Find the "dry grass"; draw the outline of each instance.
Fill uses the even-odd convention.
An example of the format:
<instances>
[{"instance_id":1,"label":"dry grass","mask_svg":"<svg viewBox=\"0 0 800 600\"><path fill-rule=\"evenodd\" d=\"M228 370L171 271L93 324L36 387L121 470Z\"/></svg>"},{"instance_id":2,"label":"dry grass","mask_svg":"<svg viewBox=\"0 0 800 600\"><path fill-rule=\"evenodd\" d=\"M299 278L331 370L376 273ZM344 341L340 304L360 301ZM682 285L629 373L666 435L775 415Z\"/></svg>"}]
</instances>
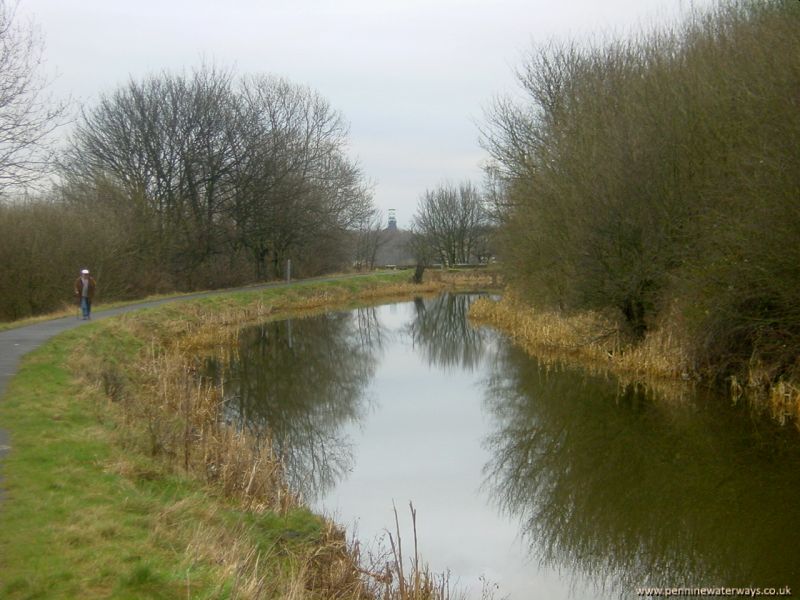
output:
<instances>
[{"instance_id":1,"label":"dry grass","mask_svg":"<svg viewBox=\"0 0 800 600\"><path fill-rule=\"evenodd\" d=\"M276 543L266 549L259 549L249 541L252 537L250 529L244 525L231 528L201 525L195 528L185 554L187 572L193 564L212 563L220 566L224 580L231 582L229 597L245 599L278 598L304 599L337 598L352 600L370 600L368 582L361 576L343 532L334 523L327 521L320 537L314 543L291 551ZM202 523L215 520L203 518ZM165 524L170 525L167 518Z\"/></svg>"},{"instance_id":2,"label":"dry grass","mask_svg":"<svg viewBox=\"0 0 800 600\"><path fill-rule=\"evenodd\" d=\"M298 504L296 497L286 486L280 461L273 452L270 439L258 440L225 424L222 414L222 390L207 384L197 377L194 359L183 354L179 348L161 355L152 351L137 366L144 382L141 393L122 402L126 422L139 425L139 442L150 455L163 457L179 468L217 487L224 496L238 499L247 509L284 511Z\"/></svg>"},{"instance_id":3,"label":"dry grass","mask_svg":"<svg viewBox=\"0 0 800 600\"><path fill-rule=\"evenodd\" d=\"M675 400L685 399L692 388L686 381L694 378L688 356L673 328L666 325L650 334L640 343L634 344L624 336L619 322L608 316L589 311L574 315L564 315L556 312L536 310L515 297L512 293L506 293L500 301L483 298L476 301L470 308L470 319L495 327L510 336L513 341L547 365L570 364L595 372L613 372L623 384L642 383L649 389Z\"/></svg>"},{"instance_id":4,"label":"dry grass","mask_svg":"<svg viewBox=\"0 0 800 600\"><path fill-rule=\"evenodd\" d=\"M504 278L501 272L493 268L476 268L474 269L448 270L429 269L425 271L425 281L461 286L478 286L490 288L501 288L504 282Z\"/></svg>"},{"instance_id":5,"label":"dry grass","mask_svg":"<svg viewBox=\"0 0 800 600\"><path fill-rule=\"evenodd\" d=\"M392 561L391 566L387 568L387 572L396 574L397 586L382 597L393 600L450 600L454 597L450 587L449 574L437 575L432 573L427 565L420 562L419 547L416 520L416 510L412 503L408 503L412 521L413 543L413 557L409 562L410 569L406 570L398 514L394 506L395 528L394 535L390 533L389 540Z\"/></svg>"},{"instance_id":6,"label":"dry grass","mask_svg":"<svg viewBox=\"0 0 800 600\"><path fill-rule=\"evenodd\" d=\"M776 384L772 385L766 395L766 402L770 410L771 416L782 424L789 422L793 422L798 429L800 429L800 387L795 383L780 380ZM732 384L732 392L737 382L733 379Z\"/></svg>"}]
</instances>

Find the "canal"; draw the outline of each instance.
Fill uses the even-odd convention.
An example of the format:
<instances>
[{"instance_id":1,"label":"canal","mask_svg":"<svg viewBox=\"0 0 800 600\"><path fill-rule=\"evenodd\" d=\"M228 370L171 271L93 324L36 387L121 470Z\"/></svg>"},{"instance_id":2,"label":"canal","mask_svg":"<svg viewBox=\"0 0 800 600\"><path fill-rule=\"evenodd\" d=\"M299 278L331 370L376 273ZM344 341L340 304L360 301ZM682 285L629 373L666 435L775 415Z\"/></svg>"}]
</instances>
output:
<instances>
[{"instance_id":1,"label":"canal","mask_svg":"<svg viewBox=\"0 0 800 600\"><path fill-rule=\"evenodd\" d=\"M269 434L286 464L290 483L312 508L337 520L375 552L394 525L393 505L397 507L404 541L411 544L409 501L416 509L420 552L434 571L449 570L451 582L474 599L491 590L496 598L636 598L636 588L647 586L780 588L800 581L800 446L796 432L710 394L697 392L671 400L639 386L623 385L610 375L537 362L491 329L470 326L466 316L475 294L446 294L438 297L264 324L243 329L225 361L208 360L207 373L224 384L227 419L261 437Z\"/></svg>"}]
</instances>

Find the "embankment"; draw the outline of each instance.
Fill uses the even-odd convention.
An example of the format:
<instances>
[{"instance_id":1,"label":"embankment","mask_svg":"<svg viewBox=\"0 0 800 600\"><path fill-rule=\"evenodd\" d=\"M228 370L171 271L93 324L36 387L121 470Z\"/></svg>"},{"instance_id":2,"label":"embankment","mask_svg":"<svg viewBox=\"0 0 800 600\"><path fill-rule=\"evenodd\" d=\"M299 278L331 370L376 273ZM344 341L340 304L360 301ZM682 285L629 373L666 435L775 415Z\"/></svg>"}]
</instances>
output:
<instances>
[{"instance_id":1,"label":"embankment","mask_svg":"<svg viewBox=\"0 0 800 600\"><path fill-rule=\"evenodd\" d=\"M285 485L281 465L269 446L221 423L219 391L204 385L197 375L197 361L234 340L241 325L442 290L440 282L413 286L404 282L409 274L399 273L214 296L136 312L91 324L58 336L27 356L0 406L0 424L11 432L13 450L2 464L5 500L0 509L0 596L11 598L105 598L109 597L194 598L368 598L379 589L391 598L434 598L434 580L421 568L405 574L385 572L386 557L373 557L381 566L357 554L339 527L311 513Z\"/></svg>"}]
</instances>

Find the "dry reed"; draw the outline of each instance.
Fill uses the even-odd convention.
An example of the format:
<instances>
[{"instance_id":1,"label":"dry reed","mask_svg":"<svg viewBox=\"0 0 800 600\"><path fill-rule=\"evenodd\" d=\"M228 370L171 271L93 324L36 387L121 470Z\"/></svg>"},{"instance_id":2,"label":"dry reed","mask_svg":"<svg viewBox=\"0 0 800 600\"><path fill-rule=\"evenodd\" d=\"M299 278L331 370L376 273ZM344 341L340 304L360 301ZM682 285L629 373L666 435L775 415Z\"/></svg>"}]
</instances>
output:
<instances>
[{"instance_id":1,"label":"dry reed","mask_svg":"<svg viewBox=\"0 0 800 600\"><path fill-rule=\"evenodd\" d=\"M424 281L462 286L477 286L493 288L501 288L504 282L504 278L501 272L491 269L477 269L457 270L453 271L447 270L428 269L425 273Z\"/></svg>"},{"instance_id":2,"label":"dry reed","mask_svg":"<svg viewBox=\"0 0 800 600\"><path fill-rule=\"evenodd\" d=\"M649 390L677 401L687 398L692 388L686 382L695 378L687 355L678 336L667 326L653 332L638 344L632 342L622 334L621 324L613 318L596 312L588 311L573 315L565 315L552 311L539 311L524 303L512 293L507 293L498 301L483 297L471 305L469 317L477 322L489 324L503 332L528 353L541 361L545 367L565 364L579 367L596 374L610 372L617 376L621 385L642 384Z\"/></svg>"},{"instance_id":3,"label":"dry reed","mask_svg":"<svg viewBox=\"0 0 800 600\"><path fill-rule=\"evenodd\" d=\"M766 401L769 407L772 417L782 424L792 421L799 430L800 428L800 387L796 384L781 380L770 387L766 395Z\"/></svg>"},{"instance_id":4,"label":"dry reed","mask_svg":"<svg viewBox=\"0 0 800 600\"><path fill-rule=\"evenodd\" d=\"M514 342L541 361L545 367L570 364L594 373L612 372L619 380L621 385L637 384L663 398L673 401L683 401L691 395L694 382L702 379L686 349L689 345L677 306L667 310L658 327L648 332L643 340L634 342L622 336L620 322L590 310L572 316L550 311L537 311L508 292L501 300L480 299L471 305L469 317L477 322L489 324L508 335ZM758 362L750 365L745 382L733 377L729 378L729 396L734 401L744 398L755 410L767 410L771 416L782 424L793 422L800 430L800 385L782 379L773 385Z\"/></svg>"}]
</instances>

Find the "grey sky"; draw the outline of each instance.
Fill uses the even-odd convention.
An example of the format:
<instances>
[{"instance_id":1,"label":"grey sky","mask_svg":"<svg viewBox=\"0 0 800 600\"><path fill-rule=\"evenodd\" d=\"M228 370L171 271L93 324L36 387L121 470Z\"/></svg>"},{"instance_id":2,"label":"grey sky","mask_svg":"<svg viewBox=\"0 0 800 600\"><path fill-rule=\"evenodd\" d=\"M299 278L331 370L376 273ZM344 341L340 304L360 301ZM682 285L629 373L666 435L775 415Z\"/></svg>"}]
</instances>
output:
<instances>
[{"instance_id":1,"label":"grey sky","mask_svg":"<svg viewBox=\"0 0 800 600\"><path fill-rule=\"evenodd\" d=\"M19 16L34 18L46 40L46 68L58 71L55 92L87 103L129 79L165 69L179 70L199 65L204 60L245 73L265 72L283 76L319 90L351 123L351 153L358 158L367 176L376 182L375 201L381 209L397 208L399 225L407 226L421 193L440 182L481 178L480 163L486 157L479 146L476 123L493 96L515 90L512 71L530 45L556 39L580 39L670 21L693 6L708 6L713 0L390 0L264 0L21 0Z\"/></svg>"}]
</instances>

